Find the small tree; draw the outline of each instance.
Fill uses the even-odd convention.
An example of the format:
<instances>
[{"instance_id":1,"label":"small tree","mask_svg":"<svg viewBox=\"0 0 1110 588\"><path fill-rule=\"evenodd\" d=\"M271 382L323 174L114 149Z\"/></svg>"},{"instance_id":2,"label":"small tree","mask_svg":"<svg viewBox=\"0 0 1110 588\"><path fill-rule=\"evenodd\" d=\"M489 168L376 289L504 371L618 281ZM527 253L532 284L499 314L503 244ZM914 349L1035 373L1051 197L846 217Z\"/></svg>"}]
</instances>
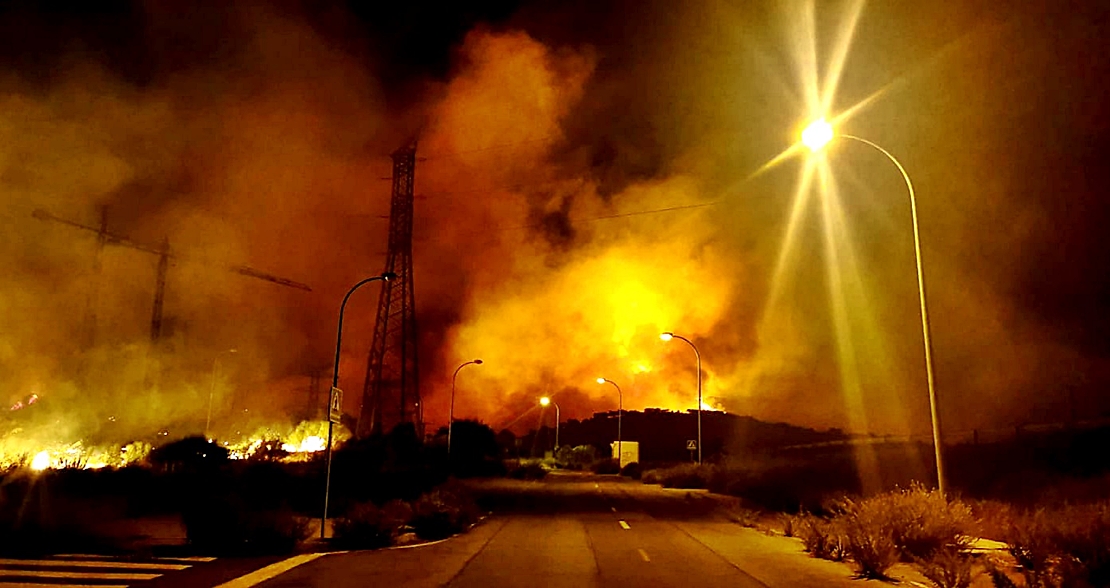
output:
<instances>
[{"instance_id":1,"label":"small tree","mask_svg":"<svg viewBox=\"0 0 1110 588\"><path fill-rule=\"evenodd\" d=\"M500 449L496 435L492 428L476 420L461 420L454 423L452 434L450 459L453 473L461 477L489 475L503 473L503 467L499 459Z\"/></svg>"}]
</instances>

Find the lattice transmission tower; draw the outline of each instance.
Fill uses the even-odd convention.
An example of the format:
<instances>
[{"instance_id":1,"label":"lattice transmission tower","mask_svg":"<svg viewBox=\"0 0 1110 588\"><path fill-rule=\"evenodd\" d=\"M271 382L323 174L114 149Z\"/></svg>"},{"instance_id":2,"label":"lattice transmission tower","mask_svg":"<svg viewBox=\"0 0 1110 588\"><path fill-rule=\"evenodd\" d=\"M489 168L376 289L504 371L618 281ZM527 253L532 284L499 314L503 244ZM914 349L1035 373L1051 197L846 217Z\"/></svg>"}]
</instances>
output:
<instances>
[{"instance_id":1,"label":"lattice transmission tower","mask_svg":"<svg viewBox=\"0 0 1110 588\"><path fill-rule=\"evenodd\" d=\"M383 271L395 273L397 277L387 282L382 282L374 332L369 358L360 411L356 426L355 436L371 433L384 433L401 423L412 423L418 435L422 435L422 417L418 377L417 332L413 280L412 247L414 196L414 180L416 144L415 140L393 153L392 193L387 260Z\"/></svg>"}]
</instances>

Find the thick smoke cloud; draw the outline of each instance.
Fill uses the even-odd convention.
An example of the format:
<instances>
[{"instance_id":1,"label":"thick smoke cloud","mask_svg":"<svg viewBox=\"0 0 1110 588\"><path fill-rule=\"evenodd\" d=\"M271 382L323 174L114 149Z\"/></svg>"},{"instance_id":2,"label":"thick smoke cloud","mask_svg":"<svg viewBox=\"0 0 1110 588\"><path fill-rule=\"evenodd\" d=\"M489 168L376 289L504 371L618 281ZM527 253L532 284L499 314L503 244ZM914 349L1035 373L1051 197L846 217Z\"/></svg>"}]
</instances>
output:
<instances>
[{"instance_id":1,"label":"thick smoke cloud","mask_svg":"<svg viewBox=\"0 0 1110 588\"><path fill-rule=\"evenodd\" d=\"M890 163L856 145L836 145L828 156L835 172L835 203L812 192L790 255L779 264L802 159L752 174L791 143L806 112L806 3L721 3L571 3L489 7L493 25L470 13L414 40L376 16L336 6L310 10L287 4L178 12L152 4L53 21L16 12L0 18L9 36L0 88L0 272L0 400L14 404L38 393L41 404L9 415L22 430L50 425L52 435L131 437L170 427L197 429L212 394L220 426L229 431L305 410L309 372L328 369L338 302L349 285L382 269L388 208L389 151L418 137L415 254L426 418L443 424L453 368L477 356L486 362L460 374L456 414L505 425L532 409L540 394L553 394L569 418L614 408L613 390L592 383L600 375L621 383L627 408L693 408L694 360L688 346L658 341L659 331L675 330L699 345L707 403L761 418L874 432L925 432L928 422L905 187ZM1067 398L1079 414L1100 414L1107 374L1102 289L1106 175L1096 163L1107 132L1103 9L1044 3L1016 6L987 0L944 7L865 6L856 25L833 108L841 110L880 92L845 128L880 143L902 158L917 184L943 415L952 431L1067 418ZM94 234L31 218L35 208L92 226L107 205L109 229L142 243L168 242L182 256L169 271L165 339L155 348L146 343L156 259L112 244L98 254ZM351 299L341 370L348 412L357 411L376 295L371 287ZM855 3L813 8L819 76L824 76ZM313 293L294 291L224 270L240 263L309 284Z\"/></svg>"}]
</instances>

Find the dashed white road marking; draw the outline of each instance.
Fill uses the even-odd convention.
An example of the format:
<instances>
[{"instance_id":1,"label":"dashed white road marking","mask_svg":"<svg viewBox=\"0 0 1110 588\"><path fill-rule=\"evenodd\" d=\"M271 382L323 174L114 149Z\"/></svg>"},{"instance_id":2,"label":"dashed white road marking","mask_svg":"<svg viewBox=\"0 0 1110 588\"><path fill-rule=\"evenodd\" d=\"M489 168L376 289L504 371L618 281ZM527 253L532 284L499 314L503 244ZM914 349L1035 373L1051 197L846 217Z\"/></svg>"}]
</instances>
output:
<instances>
[{"instance_id":1,"label":"dashed white road marking","mask_svg":"<svg viewBox=\"0 0 1110 588\"><path fill-rule=\"evenodd\" d=\"M622 528L626 530L630 530L630 525L625 521L620 519L619 523Z\"/></svg>"},{"instance_id":2,"label":"dashed white road marking","mask_svg":"<svg viewBox=\"0 0 1110 588\"><path fill-rule=\"evenodd\" d=\"M186 569L192 566L182 564L150 563L107 561L65 560L58 559L49 560L0 559L0 565L13 565L33 567L62 567L95 568L138 569L163 570L178 571Z\"/></svg>"},{"instance_id":3,"label":"dashed white road marking","mask_svg":"<svg viewBox=\"0 0 1110 588\"><path fill-rule=\"evenodd\" d=\"M611 507L612 512L615 513L617 512L617 509L615 507Z\"/></svg>"},{"instance_id":4,"label":"dashed white road marking","mask_svg":"<svg viewBox=\"0 0 1110 588\"><path fill-rule=\"evenodd\" d=\"M295 556L275 563L220 585L214 588L250 588L288 571L298 566L328 554L324 553L309 553Z\"/></svg>"},{"instance_id":5,"label":"dashed white road marking","mask_svg":"<svg viewBox=\"0 0 1110 588\"><path fill-rule=\"evenodd\" d=\"M639 553L644 562L651 562L650 558L646 552L646 551L642 549L638 549L638 553Z\"/></svg>"},{"instance_id":6,"label":"dashed white road marking","mask_svg":"<svg viewBox=\"0 0 1110 588\"><path fill-rule=\"evenodd\" d=\"M159 577L163 574L127 573L101 572L72 572L41 570L6 570L0 570L0 577L27 577L61 579L87 579L110 580L129 580L134 581L151 580Z\"/></svg>"}]
</instances>

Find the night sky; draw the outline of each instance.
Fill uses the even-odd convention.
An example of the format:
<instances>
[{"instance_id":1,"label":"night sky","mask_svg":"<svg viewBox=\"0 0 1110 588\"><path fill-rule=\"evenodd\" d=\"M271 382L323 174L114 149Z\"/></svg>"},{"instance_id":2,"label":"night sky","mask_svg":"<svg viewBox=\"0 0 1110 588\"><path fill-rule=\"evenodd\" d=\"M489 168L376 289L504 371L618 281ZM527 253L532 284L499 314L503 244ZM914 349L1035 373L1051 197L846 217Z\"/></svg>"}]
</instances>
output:
<instances>
[{"instance_id":1,"label":"night sky","mask_svg":"<svg viewBox=\"0 0 1110 588\"><path fill-rule=\"evenodd\" d=\"M626 408L693 408L694 361L689 348L659 342L658 332L672 330L693 339L703 355L707 404L763 419L876 433L928 433L929 423L908 200L902 177L883 155L846 139L829 145L827 189L798 190L807 154L765 165L793 145L807 120L851 111L837 128L881 145L901 161L916 186L941 413L949 433L1110 415L1110 314L1110 207L1109 4L1077 1L843 2L567 2L210 2L0 2L0 382L0 401L17 402L34 392L73 436L101 430L108 415L126 414L129 434L195 418L213 380L267 419L288 419L305 404L309 373L330 363L338 303L349 284L383 269L391 151L417 136L415 258L426 418L441 425L453 368L477 356L486 362L461 374L456 413L502 426L530 409L541 394L555 394L566 418L616 408L609 389L592 383L599 375L621 382ZM111 230L148 244L167 238L184 256L171 271L166 304L168 344L146 349L155 258L109 245L94 272L95 236L30 217L35 208L90 226L106 205ZM350 306L341 388L361 391L376 294L359 293ZM283 289L221 271L228 265L243 264L312 285L313 293ZM237 350L213 377L213 360L231 347ZM828 112L815 112L814 97L829 100ZM794 209L797 231L786 239Z\"/></svg>"}]
</instances>

